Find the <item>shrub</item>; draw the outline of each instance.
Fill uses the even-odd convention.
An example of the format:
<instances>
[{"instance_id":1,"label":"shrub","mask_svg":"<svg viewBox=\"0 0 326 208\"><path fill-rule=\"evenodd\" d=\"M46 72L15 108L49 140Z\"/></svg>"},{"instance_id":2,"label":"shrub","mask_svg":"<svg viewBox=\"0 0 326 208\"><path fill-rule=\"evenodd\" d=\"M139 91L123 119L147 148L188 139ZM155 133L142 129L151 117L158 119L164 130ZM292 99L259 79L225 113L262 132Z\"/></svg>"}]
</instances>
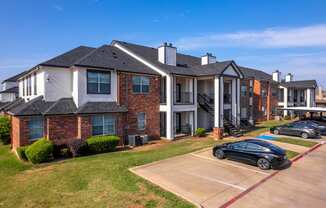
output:
<instances>
[{"instance_id":1,"label":"shrub","mask_svg":"<svg viewBox=\"0 0 326 208\"><path fill-rule=\"evenodd\" d=\"M10 120L9 118L4 116L0 116L0 139L4 144L8 144L10 141L10 133L11 125Z\"/></svg>"},{"instance_id":2,"label":"shrub","mask_svg":"<svg viewBox=\"0 0 326 208\"><path fill-rule=\"evenodd\" d=\"M18 156L20 160L24 160L27 161L28 160L26 154L26 152L25 152L28 147L29 146L24 146L22 147L18 147L16 150Z\"/></svg>"},{"instance_id":3,"label":"shrub","mask_svg":"<svg viewBox=\"0 0 326 208\"><path fill-rule=\"evenodd\" d=\"M117 145L119 144L120 138L116 136L94 136L87 139L87 141L88 149L90 153L95 153L93 154L100 153L114 151Z\"/></svg>"},{"instance_id":4,"label":"shrub","mask_svg":"<svg viewBox=\"0 0 326 208\"><path fill-rule=\"evenodd\" d=\"M54 145L53 156L56 158L64 157L65 158L71 157L72 155L68 146L69 145L63 144L59 145Z\"/></svg>"},{"instance_id":5,"label":"shrub","mask_svg":"<svg viewBox=\"0 0 326 208\"><path fill-rule=\"evenodd\" d=\"M30 161L34 164L45 162L49 161L53 159L53 154L54 146L52 142L44 138L42 138L31 145L27 148L25 152L28 159Z\"/></svg>"},{"instance_id":6,"label":"shrub","mask_svg":"<svg viewBox=\"0 0 326 208\"><path fill-rule=\"evenodd\" d=\"M72 140L69 144L68 142L68 147L73 157L81 156L83 155L87 155L88 153L88 147L86 141L81 139L74 139L76 140Z\"/></svg>"},{"instance_id":7,"label":"shrub","mask_svg":"<svg viewBox=\"0 0 326 208\"><path fill-rule=\"evenodd\" d=\"M197 128L195 132L195 135L199 137L204 137L206 134L206 130L203 128Z\"/></svg>"}]
</instances>

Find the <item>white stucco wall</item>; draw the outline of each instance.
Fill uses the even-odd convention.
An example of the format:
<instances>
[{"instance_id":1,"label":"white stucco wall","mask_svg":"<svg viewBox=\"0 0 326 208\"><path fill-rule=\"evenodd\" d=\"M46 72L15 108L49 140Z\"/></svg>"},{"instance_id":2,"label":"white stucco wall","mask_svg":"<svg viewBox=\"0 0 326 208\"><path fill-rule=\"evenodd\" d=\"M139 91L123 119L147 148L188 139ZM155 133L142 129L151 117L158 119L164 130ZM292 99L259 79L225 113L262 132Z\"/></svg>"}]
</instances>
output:
<instances>
[{"instance_id":1,"label":"white stucco wall","mask_svg":"<svg viewBox=\"0 0 326 208\"><path fill-rule=\"evenodd\" d=\"M116 71L111 71L111 94L87 94L87 68L75 67L72 71L72 77L71 77L73 81L72 84L72 96L77 106L80 106L86 103L91 101L94 102L117 102L117 93L118 89L117 82L117 75ZM91 69L94 70L100 70L98 69Z\"/></svg>"},{"instance_id":2,"label":"white stucco wall","mask_svg":"<svg viewBox=\"0 0 326 208\"><path fill-rule=\"evenodd\" d=\"M16 97L15 93L4 93L0 94L0 102L11 102L15 100L16 98Z\"/></svg>"},{"instance_id":3,"label":"white stucco wall","mask_svg":"<svg viewBox=\"0 0 326 208\"><path fill-rule=\"evenodd\" d=\"M72 96L72 73L71 69L65 68L43 67L42 68L44 71L44 76L39 76L44 78L44 93L44 97L46 101L55 101L61 98L70 97ZM42 83L43 81L41 78L40 83ZM42 89L41 87L40 91L41 93Z\"/></svg>"},{"instance_id":4,"label":"white stucco wall","mask_svg":"<svg viewBox=\"0 0 326 208\"><path fill-rule=\"evenodd\" d=\"M4 90L12 88L18 86L18 83L16 82L4 82L2 85L2 90Z\"/></svg>"}]
</instances>

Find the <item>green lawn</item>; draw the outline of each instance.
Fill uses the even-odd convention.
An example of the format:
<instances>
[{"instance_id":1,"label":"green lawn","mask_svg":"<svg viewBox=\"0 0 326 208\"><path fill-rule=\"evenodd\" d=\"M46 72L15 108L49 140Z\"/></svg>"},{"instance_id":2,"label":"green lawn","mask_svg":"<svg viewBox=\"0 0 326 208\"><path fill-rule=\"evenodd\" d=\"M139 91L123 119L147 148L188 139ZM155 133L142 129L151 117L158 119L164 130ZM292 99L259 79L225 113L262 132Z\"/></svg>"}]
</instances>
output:
<instances>
[{"instance_id":1,"label":"green lawn","mask_svg":"<svg viewBox=\"0 0 326 208\"><path fill-rule=\"evenodd\" d=\"M286 155L288 159L290 159L300 154L298 153L293 151L287 150L286 151Z\"/></svg>"},{"instance_id":2,"label":"green lawn","mask_svg":"<svg viewBox=\"0 0 326 208\"><path fill-rule=\"evenodd\" d=\"M91 207L130 207L134 208L143 207L147 208L160 207L194 207L193 205L158 187L131 173L128 168L183 154L207 147L211 146L218 142L208 138L202 139L185 139L165 144L160 145L140 151L135 150L131 151L109 153L77 158L40 165L32 165L18 161L13 154L9 152L9 147L0 144L0 207ZM218 141L224 142L229 140Z\"/></svg>"},{"instance_id":3,"label":"green lawn","mask_svg":"<svg viewBox=\"0 0 326 208\"><path fill-rule=\"evenodd\" d=\"M306 147L311 147L317 144L317 142L304 140L291 138L285 137L278 137L274 140L276 141L286 143L297 145L303 146Z\"/></svg>"},{"instance_id":4,"label":"green lawn","mask_svg":"<svg viewBox=\"0 0 326 208\"><path fill-rule=\"evenodd\" d=\"M255 129L252 130L245 133L245 136L250 136L255 137L267 131L272 127L281 125L292 122L291 120L283 120L279 121L275 120L268 120L270 121L266 121L258 123L257 122Z\"/></svg>"}]
</instances>

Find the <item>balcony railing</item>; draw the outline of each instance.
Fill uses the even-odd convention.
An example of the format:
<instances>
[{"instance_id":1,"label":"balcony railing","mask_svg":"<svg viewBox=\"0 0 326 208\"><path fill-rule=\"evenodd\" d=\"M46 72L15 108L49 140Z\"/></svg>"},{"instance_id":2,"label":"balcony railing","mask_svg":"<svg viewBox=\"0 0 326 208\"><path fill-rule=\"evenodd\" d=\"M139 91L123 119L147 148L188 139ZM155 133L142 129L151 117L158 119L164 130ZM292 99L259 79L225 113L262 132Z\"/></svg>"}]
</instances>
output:
<instances>
[{"instance_id":1,"label":"balcony railing","mask_svg":"<svg viewBox=\"0 0 326 208\"><path fill-rule=\"evenodd\" d=\"M174 92L175 104L192 104L194 103L193 96L193 92Z\"/></svg>"}]
</instances>

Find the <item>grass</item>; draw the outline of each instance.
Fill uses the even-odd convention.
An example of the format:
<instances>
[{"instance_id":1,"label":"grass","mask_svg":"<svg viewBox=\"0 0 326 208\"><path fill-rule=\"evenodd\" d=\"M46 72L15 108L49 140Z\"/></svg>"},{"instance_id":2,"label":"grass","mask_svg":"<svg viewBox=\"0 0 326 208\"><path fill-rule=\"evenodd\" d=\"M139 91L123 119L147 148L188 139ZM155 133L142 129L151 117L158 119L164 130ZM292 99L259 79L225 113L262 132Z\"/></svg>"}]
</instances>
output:
<instances>
[{"instance_id":1,"label":"grass","mask_svg":"<svg viewBox=\"0 0 326 208\"><path fill-rule=\"evenodd\" d=\"M274 120L271 120L267 121L261 122L257 124L256 125L255 129L249 131L245 133L245 136L250 136L255 137L267 131L272 127L281 125L286 124L292 122L291 120L280 120L282 121Z\"/></svg>"},{"instance_id":2,"label":"grass","mask_svg":"<svg viewBox=\"0 0 326 208\"><path fill-rule=\"evenodd\" d=\"M0 144L0 207L110 207L144 208L165 207L174 207L179 208L194 207L194 206L171 193L165 191L158 187L131 173L128 168L187 153L227 141L229 140L216 141L210 138L193 139L185 139L156 146L152 148L145 148L141 150L108 153L85 157L76 158L63 161L40 165L32 165L18 161L14 154L10 153L9 146Z\"/></svg>"},{"instance_id":3,"label":"grass","mask_svg":"<svg viewBox=\"0 0 326 208\"><path fill-rule=\"evenodd\" d=\"M286 143L302 146L307 147L312 147L318 143L313 141L308 141L304 140L291 138L285 137L278 137L274 140L276 141Z\"/></svg>"},{"instance_id":4,"label":"grass","mask_svg":"<svg viewBox=\"0 0 326 208\"><path fill-rule=\"evenodd\" d=\"M298 153L293 151L287 150L286 151L286 155L288 159L294 158L296 156L300 154Z\"/></svg>"}]
</instances>

